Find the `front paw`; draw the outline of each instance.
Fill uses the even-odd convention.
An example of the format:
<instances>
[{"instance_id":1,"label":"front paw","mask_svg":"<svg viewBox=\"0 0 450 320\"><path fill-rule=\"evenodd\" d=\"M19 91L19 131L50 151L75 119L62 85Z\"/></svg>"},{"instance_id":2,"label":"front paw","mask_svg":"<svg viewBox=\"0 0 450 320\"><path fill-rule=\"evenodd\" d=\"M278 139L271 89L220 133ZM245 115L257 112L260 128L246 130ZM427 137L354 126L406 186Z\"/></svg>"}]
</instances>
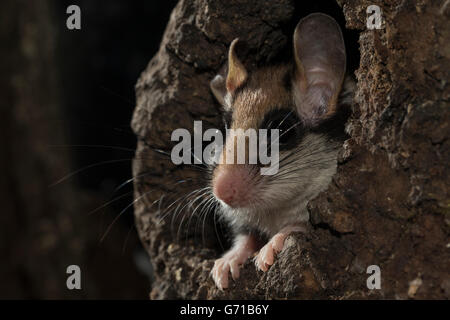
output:
<instances>
[{"instance_id":1,"label":"front paw","mask_svg":"<svg viewBox=\"0 0 450 320\"><path fill-rule=\"evenodd\" d=\"M237 257L229 256L225 255L225 256L216 260L212 269L211 272L212 277L217 287L221 290L228 288L229 282L229 273L231 273L233 280L237 280L239 277L239 261Z\"/></svg>"},{"instance_id":2,"label":"front paw","mask_svg":"<svg viewBox=\"0 0 450 320\"><path fill-rule=\"evenodd\" d=\"M277 234L263 247L262 247L257 255L254 259L255 264L258 269L264 272L266 272L269 268L274 263L275 257L278 253L282 251L285 239L285 235Z\"/></svg>"}]
</instances>

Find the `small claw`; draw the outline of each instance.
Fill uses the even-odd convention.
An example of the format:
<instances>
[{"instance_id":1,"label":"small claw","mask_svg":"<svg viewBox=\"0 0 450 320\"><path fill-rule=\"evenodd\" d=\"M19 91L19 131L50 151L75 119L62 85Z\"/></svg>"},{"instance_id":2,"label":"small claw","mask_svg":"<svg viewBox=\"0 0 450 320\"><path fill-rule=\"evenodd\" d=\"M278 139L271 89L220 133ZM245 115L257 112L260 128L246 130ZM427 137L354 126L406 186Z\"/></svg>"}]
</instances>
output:
<instances>
[{"instance_id":1,"label":"small claw","mask_svg":"<svg viewBox=\"0 0 450 320\"><path fill-rule=\"evenodd\" d=\"M272 265L274 261L274 254L272 245L270 241L260 250L260 251L256 257L255 258L255 264L258 269L264 272L268 271L268 267Z\"/></svg>"},{"instance_id":2,"label":"small claw","mask_svg":"<svg viewBox=\"0 0 450 320\"><path fill-rule=\"evenodd\" d=\"M261 271L266 272L270 266L274 264L275 256L280 252L281 252L283 247L286 236L283 234L277 234L259 251L258 255L254 259L256 267Z\"/></svg>"},{"instance_id":3,"label":"small claw","mask_svg":"<svg viewBox=\"0 0 450 320\"><path fill-rule=\"evenodd\" d=\"M276 254L282 251L286 237L287 236L280 234L278 234L274 236L271 241L273 250L275 254Z\"/></svg>"},{"instance_id":4,"label":"small claw","mask_svg":"<svg viewBox=\"0 0 450 320\"><path fill-rule=\"evenodd\" d=\"M216 260L212 270L211 269L211 274L214 281L217 287L221 290L228 288L228 279L229 265L225 262L223 258Z\"/></svg>"},{"instance_id":5,"label":"small claw","mask_svg":"<svg viewBox=\"0 0 450 320\"><path fill-rule=\"evenodd\" d=\"M253 260L257 269L262 271L264 272L268 270L263 268L265 268L265 267L259 258L258 254L257 256L255 256Z\"/></svg>"},{"instance_id":6,"label":"small claw","mask_svg":"<svg viewBox=\"0 0 450 320\"><path fill-rule=\"evenodd\" d=\"M239 266L238 262L236 260L232 260L230 263L230 270L232 277L233 280L237 280L238 279L240 275Z\"/></svg>"},{"instance_id":7,"label":"small claw","mask_svg":"<svg viewBox=\"0 0 450 320\"><path fill-rule=\"evenodd\" d=\"M236 281L240 275L239 267L256 251L255 245L256 247L255 241L252 235L244 235L237 238L233 248L229 251L222 257L216 260L213 267L211 271L211 275L217 287L221 290L228 288L229 280L229 273L231 273L232 279Z\"/></svg>"}]
</instances>

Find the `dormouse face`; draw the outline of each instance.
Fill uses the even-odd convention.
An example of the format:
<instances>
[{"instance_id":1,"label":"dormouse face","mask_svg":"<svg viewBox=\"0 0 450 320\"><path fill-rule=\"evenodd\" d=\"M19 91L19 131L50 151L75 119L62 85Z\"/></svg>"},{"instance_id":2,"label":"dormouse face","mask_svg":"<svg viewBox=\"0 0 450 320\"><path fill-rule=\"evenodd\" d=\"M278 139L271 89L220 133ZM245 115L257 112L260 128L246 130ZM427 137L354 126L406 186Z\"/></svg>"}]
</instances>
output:
<instances>
[{"instance_id":1,"label":"dormouse face","mask_svg":"<svg viewBox=\"0 0 450 320\"><path fill-rule=\"evenodd\" d=\"M279 129L279 168L277 173L272 175L260 175L260 164L239 164L223 161L214 168L212 179L213 193L224 209L238 215L270 214L283 208L289 209L308 200L326 187L335 171L338 145L316 129L325 121L335 114L344 77L346 60L345 48L340 28L331 17L321 14L313 14L301 20L297 26L293 38L294 60L291 64L273 67L267 67L248 73L244 66L235 54L236 39L230 45L228 57L228 70L226 78L219 75L211 81L211 89L230 120L227 126L232 129ZM222 154L222 161L227 148L234 148L237 140L227 137ZM246 153L252 152L247 148Z\"/></svg>"}]
</instances>

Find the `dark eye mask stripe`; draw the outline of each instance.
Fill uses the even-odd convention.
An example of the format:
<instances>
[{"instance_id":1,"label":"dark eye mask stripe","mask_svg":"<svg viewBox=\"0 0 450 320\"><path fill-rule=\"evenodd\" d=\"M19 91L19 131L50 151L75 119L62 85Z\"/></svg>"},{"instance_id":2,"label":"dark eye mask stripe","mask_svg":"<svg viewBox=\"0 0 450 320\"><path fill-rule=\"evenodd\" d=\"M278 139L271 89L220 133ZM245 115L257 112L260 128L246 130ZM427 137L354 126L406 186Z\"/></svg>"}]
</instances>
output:
<instances>
[{"instance_id":1,"label":"dark eye mask stripe","mask_svg":"<svg viewBox=\"0 0 450 320\"><path fill-rule=\"evenodd\" d=\"M280 129L279 136L279 146L281 150L291 149L300 143L302 137L303 127L301 120L298 117L294 109L286 108L279 109L273 110L266 114L259 129Z\"/></svg>"}]
</instances>

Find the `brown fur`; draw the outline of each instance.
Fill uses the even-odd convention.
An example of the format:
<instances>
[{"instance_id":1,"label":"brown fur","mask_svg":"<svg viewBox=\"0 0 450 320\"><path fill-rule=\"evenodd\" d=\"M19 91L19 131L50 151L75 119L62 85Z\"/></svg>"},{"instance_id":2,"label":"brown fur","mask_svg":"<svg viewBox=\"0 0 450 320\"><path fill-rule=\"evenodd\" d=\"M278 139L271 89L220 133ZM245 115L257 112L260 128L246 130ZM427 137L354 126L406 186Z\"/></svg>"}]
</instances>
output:
<instances>
[{"instance_id":1,"label":"brown fur","mask_svg":"<svg viewBox=\"0 0 450 320\"><path fill-rule=\"evenodd\" d=\"M252 73L245 84L233 94L229 108L233 112L231 129L243 129L244 131L251 128L258 129L266 114L275 109L293 107L292 98L292 93L286 87L286 77L290 76L290 71L292 67L288 65L281 65L262 68ZM225 149L234 147L235 152L237 149L237 139L232 140L228 139L224 145L221 157L226 157ZM235 164L228 164L224 160L223 163L218 165L214 171L213 178L222 170ZM237 151L235 155L234 163L236 163Z\"/></svg>"},{"instance_id":2,"label":"brown fur","mask_svg":"<svg viewBox=\"0 0 450 320\"><path fill-rule=\"evenodd\" d=\"M246 129L251 128L258 129L260 123L264 118L265 114L275 109L283 107L288 107L292 106L292 96L285 86L284 81L286 75L290 73L290 66L286 66L268 67L260 69L254 72L245 85L237 94L233 99L232 110L233 110L232 129Z\"/></svg>"}]
</instances>

